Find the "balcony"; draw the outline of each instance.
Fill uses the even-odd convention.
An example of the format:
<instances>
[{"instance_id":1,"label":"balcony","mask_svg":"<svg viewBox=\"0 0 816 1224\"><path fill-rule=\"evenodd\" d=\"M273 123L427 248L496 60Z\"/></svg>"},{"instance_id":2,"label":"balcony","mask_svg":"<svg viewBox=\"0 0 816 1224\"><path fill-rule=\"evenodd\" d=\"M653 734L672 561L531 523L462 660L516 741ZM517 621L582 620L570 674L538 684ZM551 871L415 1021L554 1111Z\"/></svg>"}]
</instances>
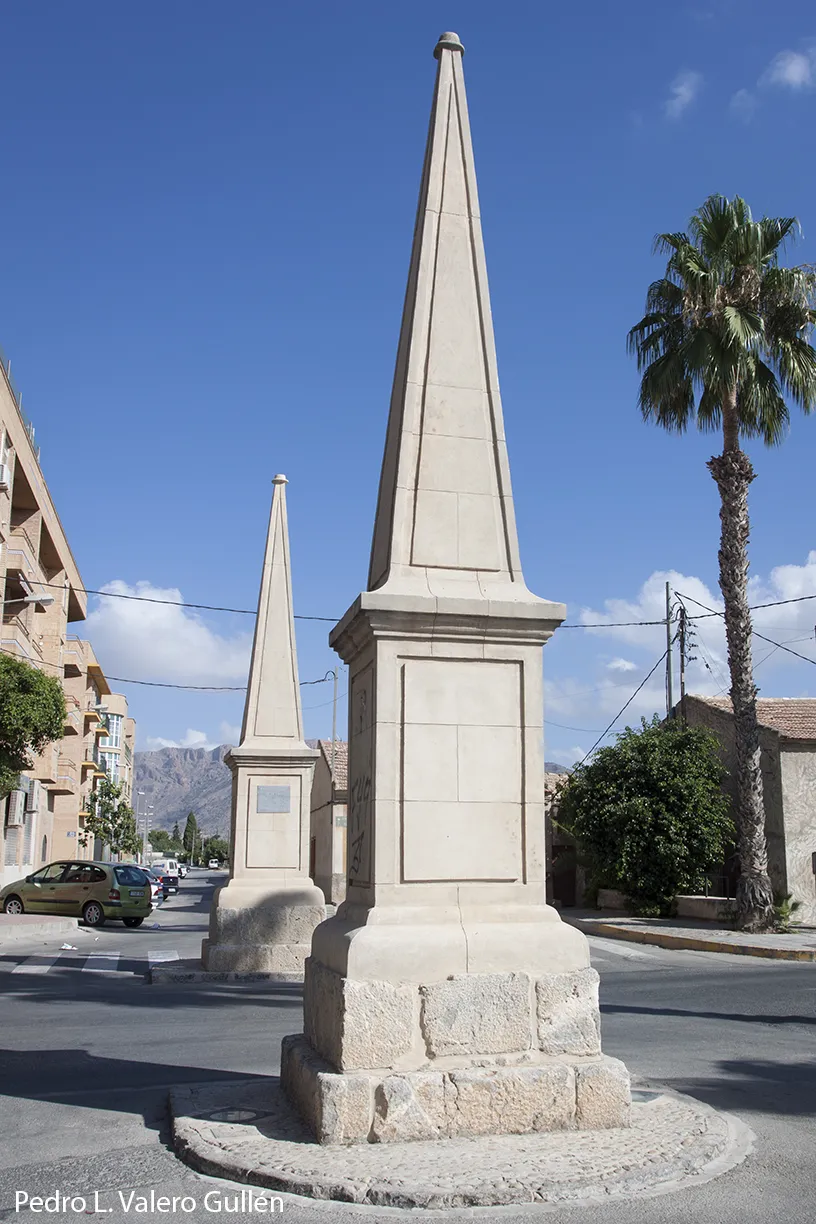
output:
<instances>
[{"instance_id":1,"label":"balcony","mask_svg":"<svg viewBox=\"0 0 816 1224\"><path fill-rule=\"evenodd\" d=\"M81 709L78 699L70 695L65 695L66 712L65 721L63 729L64 736L80 735L82 728Z\"/></svg>"},{"instance_id":2,"label":"balcony","mask_svg":"<svg viewBox=\"0 0 816 1224\"><path fill-rule=\"evenodd\" d=\"M62 794L77 794L78 783L76 767L73 761L61 755L58 760L55 782L49 788L53 793Z\"/></svg>"}]
</instances>

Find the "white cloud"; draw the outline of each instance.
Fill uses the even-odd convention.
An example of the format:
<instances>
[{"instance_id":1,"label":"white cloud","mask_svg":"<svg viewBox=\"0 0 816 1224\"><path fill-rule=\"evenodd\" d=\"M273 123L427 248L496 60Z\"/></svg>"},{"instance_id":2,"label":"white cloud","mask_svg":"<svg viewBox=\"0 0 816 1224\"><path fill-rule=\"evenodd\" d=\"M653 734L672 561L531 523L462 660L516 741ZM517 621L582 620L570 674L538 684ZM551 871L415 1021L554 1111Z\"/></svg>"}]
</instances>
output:
<instances>
[{"instance_id":1,"label":"white cloud","mask_svg":"<svg viewBox=\"0 0 816 1224\"><path fill-rule=\"evenodd\" d=\"M637 664L629 660L617 656L607 663L607 669L619 672L628 672L637 670Z\"/></svg>"},{"instance_id":2,"label":"white cloud","mask_svg":"<svg viewBox=\"0 0 816 1224\"><path fill-rule=\"evenodd\" d=\"M733 116L747 122L751 119L757 107L757 101L754 95L748 89L740 89L732 95L729 106L730 111Z\"/></svg>"},{"instance_id":3,"label":"white cloud","mask_svg":"<svg viewBox=\"0 0 816 1224\"><path fill-rule=\"evenodd\" d=\"M547 761L566 766L570 768L580 762L588 749L575 746L574 747L565 749L546 749L545 754Z\"/></svg>"},{"instance_id":4,"label":"white cloud","mask_svg":"<svg viewBox=\"0 0 816 1224\"><path fill-rule=\"evenodd\" d=\"M174 740L161 737L147 737L146 742L146 750L155 750L168 747L183 748L195 748L212 749L218 745L210 742L206 733L193 729L188 729L183 737L179 740Z\"/></svg>"},{"instance_id":5,"label":"white cloud","mask_svg":"<svg viewBox=\"0 0 816 1224\"><path fill-rule=\"evenodd\" d=\"M760 79L760 84L785 88L797 91L812 87L816 82L814 59L814 52L805 53L788 50L784 50L776 55Z\"/></svg>"},{"instance_id":6,"label":"white cloud","mask_svg":"<svg viewBox=\"0 0 816 1224\"><path fill-rule=\"evenodd\" d=\"M221 743L234 746L238 744L240 737L241 730L240 726L221 721L220 727Z\"/></svg>"},{"instance_id":7,"label":"white cloud","mask_svg":"<svg viewBox=\"0 0 816 1224\"><path fill-rule=\"evenodd\" d=\"M727 693L730 686L724 624L721 615L700 617L706 607L722 612L722 598L701 579L674 571L652 573L632 598L609 598L600 609L582 609L578 617L583 624L596 626L583 633L585 661L582 676L554 674L557 654L550 655L545 682L545 725L555 739L569 731L587 734L591 743L614 717L665 651L665 585L668 580L675 597L683 596L690 618L690 660L687 670L687 692L705 695ZM802 565L787 563L773 568L768 575L752 577L748 588L751 605L770 603L775 606L754 609L753 623L755 630L816 662L816 598L780 605L779 600L799 600L803 596L816 596L816 550L812 550ZM805 662L798 664L789 654L755 637L753 643L754 666L760 690L767 696L816 696L816 675ZM615 724L615 731L665 709L665 663L661 662ZM626 644L626 656L610 656L606 649L593 654L592 641L601 638ZM679 697L678 651L675 645L674 699ZM547 749L548 759L563 761L556 749ZM656 623L621 625L627 621Z\"/></svg>"},{"instance_id":8,"label":"white cloud","mask_svg":"<svg viewBox=\"0 0 816 1224\"><path fill-rule=\"evenodd\" d=\"M672 120L679 119L699 94L703 78L699 72L687 70L678 74L670 85L668 98L664 104L664 110L666 117Z\"/></svg>"},{"instance_id":9,"label":"white cloud","mask_svg":"<svg viewBox=\"0 0 816 1224\"><path fill-rule=\"evenodd\" d=\"M182 592L175 588L157 588L147 581L137 582L134 587L118 580L107 584L101 590L118 595L136 595L167 602L155 603L103 597L86 619L87 634L106 673L130 679L194 685L242 685L246 680L252 641L252 633L242 632L229 636L220 634L209 627L199 615L184 607L172 606L182 601Z\"/></svg>"}]
</instances>

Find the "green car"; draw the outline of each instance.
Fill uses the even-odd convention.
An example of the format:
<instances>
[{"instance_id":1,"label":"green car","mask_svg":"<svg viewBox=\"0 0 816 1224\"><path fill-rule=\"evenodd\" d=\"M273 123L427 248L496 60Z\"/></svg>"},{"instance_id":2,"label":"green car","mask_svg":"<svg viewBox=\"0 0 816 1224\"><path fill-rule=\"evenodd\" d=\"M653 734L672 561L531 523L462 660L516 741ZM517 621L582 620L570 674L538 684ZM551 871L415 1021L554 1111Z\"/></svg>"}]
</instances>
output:
<instances>
[{"instance_id":1,"label":"green car","mask_svg":"<svg viewBox=\"0 0 816 1224\"><path fill-rule=\"evenodd\" d=\"M121 920L128 927L139 927L152 910L151 887L147 877L138 867L115 863L64 860L47 865L36 872L0 890L0 903L6 914L46 914L79 917L90 927L99 927L108 919Z\"/></svg>"}]
</instances>

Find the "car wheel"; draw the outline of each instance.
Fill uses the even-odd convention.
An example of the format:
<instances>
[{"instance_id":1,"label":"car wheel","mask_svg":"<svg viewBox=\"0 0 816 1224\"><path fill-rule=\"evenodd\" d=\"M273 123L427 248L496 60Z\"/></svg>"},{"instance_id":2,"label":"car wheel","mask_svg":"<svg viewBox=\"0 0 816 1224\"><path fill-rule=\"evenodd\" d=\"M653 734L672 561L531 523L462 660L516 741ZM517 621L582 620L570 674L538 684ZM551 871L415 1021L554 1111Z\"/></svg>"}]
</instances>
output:
<instances>
[{"instance_id":1,"label":"car wheel","mask_svg":"<svg viewBox=\"0 0 816 1224\"><path fill-rule=\"evenodd\" d=\"M142 917L127 917L123 919L124 925L131 928L135 928L141 926L144 920Z\"/></svg>"},{"instance_id":2,"label":"car wheel","mask_svg":"<svg viewBox=\"0 0 816 1224\"><path fill-rule=\"evenodd\" d=\"M12 895L6 898L4 905L4 913L12 915L20 915L24 913L24 908L22 900L17 895Z\"/></svg>"},{"instance_id":3,"label":"car wheel","mask_svg":"<svg viewBox=\"0 0 816 1224\"><path fill-rule=\"evenodd\" d=\"M88 927L95 927L103 925L105 918L104 912L100 903L93 901L89 901L84 907L82 913L83 920Z\"/></svg>"}]
</instances>

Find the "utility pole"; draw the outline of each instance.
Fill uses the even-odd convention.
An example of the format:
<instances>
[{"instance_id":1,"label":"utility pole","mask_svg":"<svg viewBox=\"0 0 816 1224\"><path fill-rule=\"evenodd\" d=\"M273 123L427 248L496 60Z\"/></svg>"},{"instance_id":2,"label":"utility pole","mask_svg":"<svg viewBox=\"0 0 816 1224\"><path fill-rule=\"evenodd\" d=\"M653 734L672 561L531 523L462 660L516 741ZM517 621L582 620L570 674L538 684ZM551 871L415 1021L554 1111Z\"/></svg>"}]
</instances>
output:
<instances>
[{"instance_id":1,"label":"utility pole","mask_svg":"<svg viewBox=\"0 0 816 1224\"><path fill-rule=\"evenodd\" d=\"M687 631L686 620L686 609L681 603L679 613L679 633L680 655L680 694L681 720L683 729L687 728L685 676L686 650L686 635Z\"/></svg>"},{"instance_id":2,"label":"utility pole","mask_svg":"<svg viewBox=\"0 0 816 1224\"><path fill-rule=\"evenodd\" d=\"M332 735L331 770L331 783L333 789L335 776L336 746L337 711L338 689L338 679L339 669L335 668L333 674L333 702Z\"/></svg>"},{"instance_id":3,"label":"utility pole","mask_svg":"<svg viewBox=\"0 0 816 1224\"><path fill-rule=\"evenodd\" d=\"M671 589L668 580L665 585L666 609L666 630L667 642L666 665L666 688L667 718L671 719L673 715L673 686L672 663L672 644L671 595Z\"/></svg>"}]
</instances>

